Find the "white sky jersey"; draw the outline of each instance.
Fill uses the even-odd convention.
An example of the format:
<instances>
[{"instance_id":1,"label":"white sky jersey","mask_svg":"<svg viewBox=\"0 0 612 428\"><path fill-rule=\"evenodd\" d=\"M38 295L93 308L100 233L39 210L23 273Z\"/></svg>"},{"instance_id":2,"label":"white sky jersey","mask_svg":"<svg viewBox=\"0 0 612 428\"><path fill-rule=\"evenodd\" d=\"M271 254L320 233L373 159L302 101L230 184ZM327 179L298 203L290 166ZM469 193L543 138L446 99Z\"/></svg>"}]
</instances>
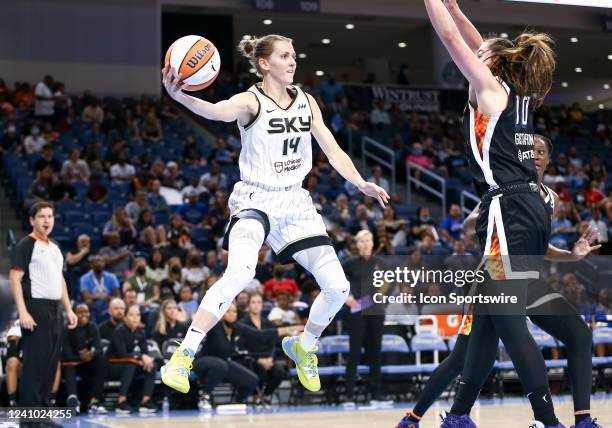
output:
<instances>
[{"instance_id":1,"label":"white sky jersey","mask_svg":"<svg viewBox=\"0 0 612 428\"><path fill-rule=\"evenodd\" d=\"M242 147L239 159L239 165L241 176L241 180L256 186L271 187L284 187L301 184L307 174L312 168L311 130L312 120L312 113L308 98L302 90L294 86L289 89L298 93L289 106L285 110L264 93L257 83L248 90L256 95L259 105L259 110L253 121L244 127L240 126Z\"/></svg>"}]
</instances>

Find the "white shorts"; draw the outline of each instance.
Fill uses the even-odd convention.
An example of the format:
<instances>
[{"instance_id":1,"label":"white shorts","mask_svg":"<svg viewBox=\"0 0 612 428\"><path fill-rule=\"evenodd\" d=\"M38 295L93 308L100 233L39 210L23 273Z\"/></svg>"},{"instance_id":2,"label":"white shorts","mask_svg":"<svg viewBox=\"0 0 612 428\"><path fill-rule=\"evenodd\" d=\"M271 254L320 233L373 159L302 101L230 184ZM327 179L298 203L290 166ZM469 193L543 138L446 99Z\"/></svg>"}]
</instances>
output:
<instances>
[{"instance_id":1,"label":"white shorts","mask_svg":"<svg viewBox=\"0 0 612 428\"><path fill-rule=\"evenodd\" d=\"M277 255L281 263L291 263L293 254L301 250L322 245L331 245L331 240L327 234L326 228L322 218L315 208L309 193L298 184L284 188L266 188L240 181L236 183L228 201L232 218L238 213L245 210L257 210L265 214L269 223L269 233L266 237L266 241ZM235 222L231 218L226 231L226 236Z\"/></svg>"}]
</instances>

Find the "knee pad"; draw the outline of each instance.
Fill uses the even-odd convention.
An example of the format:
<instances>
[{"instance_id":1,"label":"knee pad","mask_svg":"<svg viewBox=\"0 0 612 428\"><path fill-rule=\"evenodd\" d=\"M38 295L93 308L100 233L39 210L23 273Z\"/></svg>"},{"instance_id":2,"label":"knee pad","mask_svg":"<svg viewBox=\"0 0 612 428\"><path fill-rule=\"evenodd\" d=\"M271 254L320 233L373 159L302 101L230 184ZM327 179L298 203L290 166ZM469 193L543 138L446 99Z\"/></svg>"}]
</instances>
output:
<instances>
[{"instance_id":1,"label":"knee pad","mask_svg":"<svg viewBox=\"0 0 612 428\"><path fill-rule=\"evenodd\" d=\"M229 245L228 266L222 277L206 292L200 306L219 318L225 313L237 294L254 278L259 250L263 242L265 235L264 229L259 221L252 219L242 219L232 228L229 239Z\"/></svg>"}]
</instances>

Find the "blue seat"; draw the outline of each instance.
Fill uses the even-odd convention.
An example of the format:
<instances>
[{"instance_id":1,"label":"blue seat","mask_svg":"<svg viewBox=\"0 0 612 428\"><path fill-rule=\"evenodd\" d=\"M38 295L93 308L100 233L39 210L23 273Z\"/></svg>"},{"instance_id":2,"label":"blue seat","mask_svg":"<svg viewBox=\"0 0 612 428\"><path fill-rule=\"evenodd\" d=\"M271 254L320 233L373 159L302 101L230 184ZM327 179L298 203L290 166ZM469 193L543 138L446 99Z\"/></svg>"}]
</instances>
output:
<instances>
[{"instance_id":1,"label":"blue seat","mask_svg":"<svg viewBox=\"0 0 612 428\"><path fill-rule=\"evenodd\" d=\"M85 213L81 211L65 211L62 215L63 220L64 224L68 225L72 225L78 223L85 223L88 219L88 215Z\"/></svg>"},{"instance_id":2,"label":"blue seat","mask_svg":"<svg viewBox=\"0 0 612 428\"><path fill-rule=\"evenodd\" d=\"M604 344L602 345L612 344L612 327L601 327L593 330L593 344L597 345ZM593 366L606 366L612 364L612 356L605 356L603 357L593 357L592 362Z\"/></svg>"},{"instance_id":3,"label":"blue seat","mask_svg":"<svg viewBox=\"0 0 612 428\"><path fill-rule=\"evenodd\" d=\"M93 226L97 226L98 227L103 228L107 221L109 221L112 215L112 211L101 211L97 212L93 212L91 215L91 222Z\"/></svg>"}]
</instances>

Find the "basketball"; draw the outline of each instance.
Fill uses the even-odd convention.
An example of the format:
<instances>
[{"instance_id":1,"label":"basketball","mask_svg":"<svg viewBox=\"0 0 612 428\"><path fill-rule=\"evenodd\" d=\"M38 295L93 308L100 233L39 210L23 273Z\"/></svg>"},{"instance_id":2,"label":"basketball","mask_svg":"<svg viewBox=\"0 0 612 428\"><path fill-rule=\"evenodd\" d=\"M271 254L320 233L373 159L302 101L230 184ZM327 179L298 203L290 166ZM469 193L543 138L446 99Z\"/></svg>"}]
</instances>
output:
<instances>
[{"instance_id":1,"label":"basketball","mask_svg":"<svg viewBox=\"0 0 612 428\"><path fill-rule=\"evenodd\" d=\"M213 83L217 76L220 69L220 57L216 48L212 42L200 36L194 35L189 35L180 38L173 43L166 52L164 65L169 63L182 77L182 81L186 83L184 90L191 91L196 91L204 89Z\"/></svg>"}]
</instances>

